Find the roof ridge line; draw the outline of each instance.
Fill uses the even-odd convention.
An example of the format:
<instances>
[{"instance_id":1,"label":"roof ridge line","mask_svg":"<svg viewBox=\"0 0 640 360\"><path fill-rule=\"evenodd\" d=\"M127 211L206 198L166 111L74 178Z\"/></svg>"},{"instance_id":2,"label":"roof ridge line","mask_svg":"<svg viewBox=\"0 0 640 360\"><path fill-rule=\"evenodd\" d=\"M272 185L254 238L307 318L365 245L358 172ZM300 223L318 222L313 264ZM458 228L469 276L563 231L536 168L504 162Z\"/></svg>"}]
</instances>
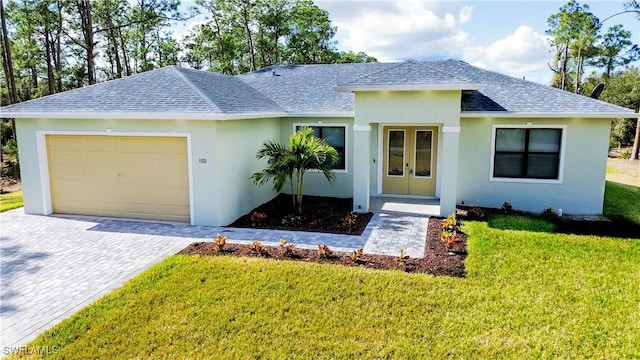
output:
<instances>
[{"instance_id":1,"label":"roof ridge line","mask_svg":"<svg viewBox=\"0 0 640 360\"><path fill-rule=\"evenodd\" d=\"M178 75L182 79L185 84L191 88L204 100L208 103L216 110L222 113L224 113L220 107L216 104L198 87L192 82L181 72L177 66L174 65L170 67L174 73Z\"/></svg>"},{"instance_id":2,"label":"roof ridge line","mask_svg":"<svg viewBox=\"0 0 640 360\"><path fill-rule=\"evenodd\" d=\"M458 79L463 80L469 82L474 82L473 80L464 76L457 75L437 68L432 65L432 62L428 62L424 61L426 62L421 62L423 65L428 67L435 71L452 77ZM445 60L441 62L445 62L448 60Z\"/></svg>"},{"instance_id":3,"label":"roof ridge line","mask_svg":"<svg viewBox=\"0 0 640 360\"><path fill-rule=\"evenodd\" d=\"M365 74L354 79L344 82L339 82L335 84L339 86L340 86L349 84L354 82L355 81L353 80L366 78L392 69L397 67L405 63L405 61L400 61L402 62L390 63L378 63L381 64L390 64L390 66L386 68L382 68Z\"/></svg>"}]
</instances>

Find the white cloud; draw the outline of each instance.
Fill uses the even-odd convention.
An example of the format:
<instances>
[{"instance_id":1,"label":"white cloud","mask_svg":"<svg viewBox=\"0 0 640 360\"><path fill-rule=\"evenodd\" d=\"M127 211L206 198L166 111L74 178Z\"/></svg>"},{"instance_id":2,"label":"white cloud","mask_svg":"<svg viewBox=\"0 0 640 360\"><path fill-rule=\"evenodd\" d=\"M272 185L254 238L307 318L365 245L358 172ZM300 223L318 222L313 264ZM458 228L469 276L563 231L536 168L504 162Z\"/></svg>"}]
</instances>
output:
<instances>
[{"instance_id":1,"label":"white cloud","mask_svg":"<svg viewBox=\"0 0 640 360\"><path fill-rule=\"evenodd\" d=\"M459 56L464 48L469 45L471 37L458 26L462 23L467 22L471 17L473 8L466 5L459 8L457 17L450 12L446 12L440 15L436 13L434 3L419 1L401 1L397 0L362 4L358 10L350 7L338 7L328 2L330 15L334 24L338 26L338 38L340 42L341 48L357 51L364 51L382 61L391 61L412 58L416 59L434 57Z\"/></svg>"},{"instance_id":2,"label":"white cloud","mask_svg":"<svg viewBox=\"0 0 640 360\"><path fill-rule=\"evenodd\" d=\"M474 65L498 71L515 76L520 77L526 74L533 74L534 78L530 79L536 81L547 81L546 77L551 78L546 64L550 57L548 37L535 32L531 27L525 26L520 26L511 34L504 38L497 40L485 47L480 46L467 48L463 54L464 58ZM538 78L542 76L546 78L544 79Z\"/></svg>"},{"instance_id":3,"label":"white cloud","mask_svg":"<svg viewBox=\"0 0 640 360\"><path fill-rule=\"evenodd\" d=\"M458 18L460 23L467 23L471 18L472 13L473 9L471 6L467 5L463 6L459 13Z\"/></svg>"}]
</instances>

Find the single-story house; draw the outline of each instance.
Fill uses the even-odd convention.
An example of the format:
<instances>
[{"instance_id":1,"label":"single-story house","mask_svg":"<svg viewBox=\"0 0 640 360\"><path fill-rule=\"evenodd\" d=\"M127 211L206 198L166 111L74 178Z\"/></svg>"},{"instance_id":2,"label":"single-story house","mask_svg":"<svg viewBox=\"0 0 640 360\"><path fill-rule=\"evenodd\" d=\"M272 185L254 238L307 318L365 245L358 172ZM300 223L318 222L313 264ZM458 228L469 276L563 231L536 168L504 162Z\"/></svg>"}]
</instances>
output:
<instances>
[{"instance_id":1,"label":"single-story house","mask_svg":"<svg viewBox=\"0 0 640 360\"><path fill-rule=\"evenodd\" d=\"M16 118L26 214L62 213L180 221L209 226L225 225L275 195L270 186L258 187L248 177L265 166L254 155L265 140L277 139L284 143L298 127L309 126L339 152L340 160L334 165L337 181L331 186L317 172L306 177L306 194L352 197L354 211L368 211L371 196L414 197L440 201L441 216L453 212L458 203L499 208L506 201L516 209L539 212L548 207L571 214L596 214L602 212L610 122L613 117L638 117L632 110L528 81L481 69L457 60L419 62L274 66L238 76L232 76L171 66L0 108L0 116Z\"/></svg>"}]
</instances>

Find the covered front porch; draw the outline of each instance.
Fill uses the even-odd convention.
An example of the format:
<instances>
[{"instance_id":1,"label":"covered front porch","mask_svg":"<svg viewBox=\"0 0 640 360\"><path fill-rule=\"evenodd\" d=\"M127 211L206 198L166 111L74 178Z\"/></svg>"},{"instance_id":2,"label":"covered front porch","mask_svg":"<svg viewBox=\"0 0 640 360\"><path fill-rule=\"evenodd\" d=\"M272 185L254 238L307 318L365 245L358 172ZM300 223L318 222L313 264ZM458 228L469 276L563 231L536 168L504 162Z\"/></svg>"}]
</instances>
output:
<instances>
[{"instance_id":1,"label":"covered front porch","mask_svg":"<svg viewBox=\"0 0 640 360\"><path fill-rule=\"evenodd\" d=\"M394 125L378 123L364 126L354 125L353 183L354 211L360 212L384 210L444 217L455 211L457 196L458 147L460 127L429 123L407 125L403 124ZM393 145L394 135L398 144Z\"/></svg>"}]
</instances>

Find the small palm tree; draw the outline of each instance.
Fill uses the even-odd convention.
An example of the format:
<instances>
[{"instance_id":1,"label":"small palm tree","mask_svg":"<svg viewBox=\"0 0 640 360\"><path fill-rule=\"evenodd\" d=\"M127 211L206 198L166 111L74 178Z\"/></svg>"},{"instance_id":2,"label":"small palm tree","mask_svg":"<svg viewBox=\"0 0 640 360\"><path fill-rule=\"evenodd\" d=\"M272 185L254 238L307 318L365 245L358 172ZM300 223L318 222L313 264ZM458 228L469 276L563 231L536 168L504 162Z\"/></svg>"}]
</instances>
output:
<instances>
[{"instance_id":1,"label":"small palm tree","mask_svg":"<svg viewBox=\"0 0 640 360\"><path fill-rule=\"evenodd\" d=\"M265 141L255 156L259 159L267 158L267 167L260 172L255 173L250 177L256 185L262 186L270 180L273 180L275 191L280 192L288 180L290 185L294 209L298 214L302 213L303 182L306 171L311 170L317 170L322 173L331 185L335 180L335 175L331 170L331 165L337 161L338 157L337 151L323 140L314 136L311 128L305 127L290 136L288 147L282 145L273 140Z\"/></svg>"}]
</instances>

